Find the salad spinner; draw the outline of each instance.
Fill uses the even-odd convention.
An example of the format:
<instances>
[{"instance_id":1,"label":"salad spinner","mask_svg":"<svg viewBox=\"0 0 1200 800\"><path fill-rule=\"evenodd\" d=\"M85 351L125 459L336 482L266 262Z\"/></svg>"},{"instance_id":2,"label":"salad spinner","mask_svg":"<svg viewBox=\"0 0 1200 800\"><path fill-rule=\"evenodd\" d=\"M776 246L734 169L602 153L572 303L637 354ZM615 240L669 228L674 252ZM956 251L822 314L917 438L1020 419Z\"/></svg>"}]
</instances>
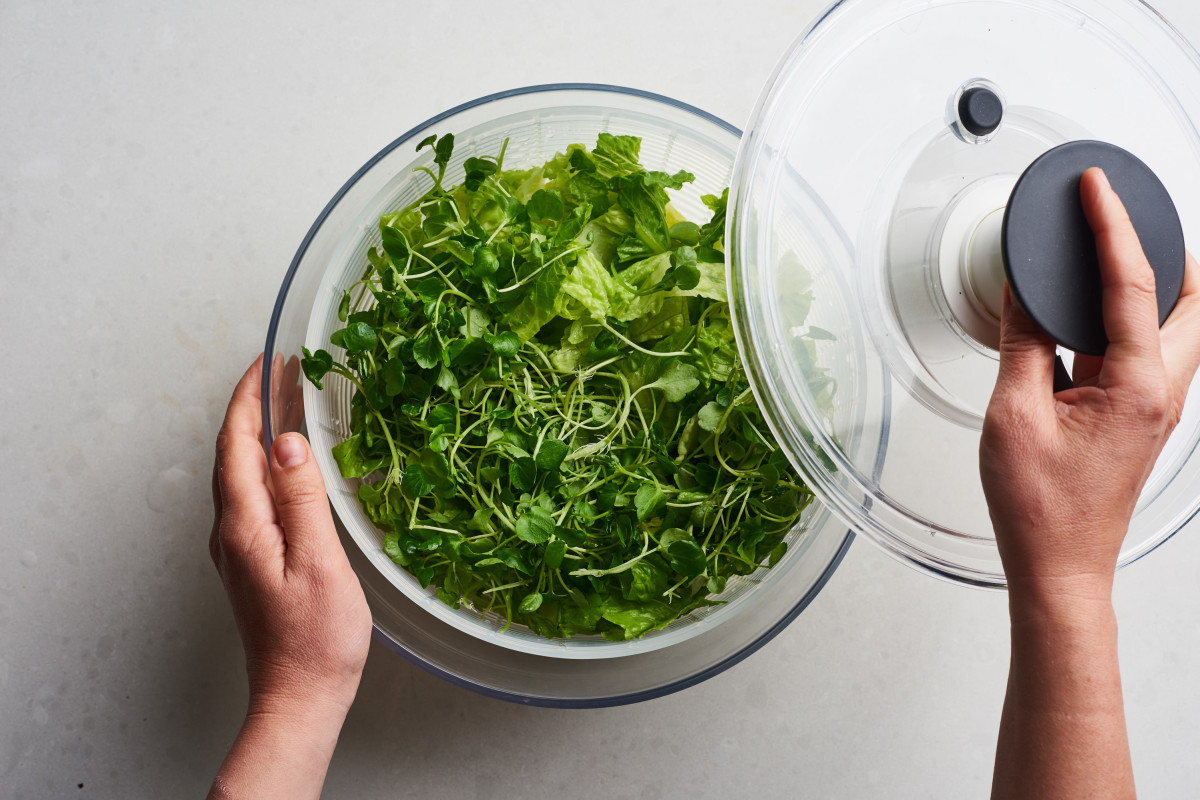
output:
<instances>
[{"instance_id":1,"label":"salad spinner","mask_svg":"<svg viewBox=\"0 0 1200 800\"><path fill-rule=\"evenodd\" d=\"M303 430L314 443L345 546L373 609L376 635L396 652L445 679L486 694L526 704L585 707L633 702L677 691L722 671L762 646L801 612L829 580L857 532L917 569L963 584L1001 588L1005 582L978 473L979 436L998 366L999 304L1005 282L1028 314L1060 344L1059 383L1067 382L1072 354L1104 352L1094 246L1078 201L1079 178L1088 166L1102 166L1124 200L1156 275L1161 320L1179 297L1187 240L1200 213L1200 58L1190 44L1147 4L1130 0L844 0L832 4L790 48L764 90L745 132L688 104L628 88L584 84L539 85L491 95L442 113L402 135L363 166L336 194L307 233L286 275L269 325L263 380L264 443L285 431ZM379 217L424 193L412 168L433 162L414 145L432 133L454 132L457 144L449 175L469 156L494 153L507 138L506 164L536 166L574 142L591 143L600 131L640 136L646 168L693 171L697 181L674 195L671 203L690 220L708 218L699 196L730 186L726 247L730 306L751 386L779 444L819 499L805 511L781 562L730 584L717 605L631 642L551 640L442 604L389 558L328 451L344 437L349 388L316 390L298 374L301 348L327 347L342 289L360 275ZM1139 499L1120 557L1122 567L1148 553L1184 526L1200 509L1200 401L1193 392ZM836 380L832 404L813 388L818 371Z\"/></svg>"}]
</instances>

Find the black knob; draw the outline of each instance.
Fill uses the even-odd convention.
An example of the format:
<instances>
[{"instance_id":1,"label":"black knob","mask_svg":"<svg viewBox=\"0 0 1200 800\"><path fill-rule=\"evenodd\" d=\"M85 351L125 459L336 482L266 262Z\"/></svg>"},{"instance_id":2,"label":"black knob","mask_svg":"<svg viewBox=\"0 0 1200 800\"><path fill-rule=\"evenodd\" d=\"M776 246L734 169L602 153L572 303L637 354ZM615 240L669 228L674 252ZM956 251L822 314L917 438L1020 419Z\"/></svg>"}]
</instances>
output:
<instances>
[{"instance_id":1,"label":"black knob","mask_svg":"<svg viewBox=\"0 0 1200 800\"><path fill-rule=\"evenodd\" d=\"M965 90L958 101L958 114L960 122L965 129L974 136L983 137L991 134L999 127L1003 117L1004 109L1001 99L995 92L982 86L976 86Z\"/></svg>"},{"instance_id":2,"label":"black knob","mask_svg":"<svg viewBox=\"0 0 1200 800\"><path fill-rule=\"evenodd\" d=\"M1002 231L1002 249L1007 279L1014 297L1029 317L1058 343L1075 352L1102 356L1108 344L1102 316L1101 285L1095 239L1083 211L1079 193L1080 179L1087 168L1101 167L1126 208L1155 276L1160 325L1164 322L1180 297L1186 258L1183 231L1175 205L1160 179L1139 159L1116 145L1095 141L1075 141L1056 147L1036 159L1018 180L1006 209Z\"/></svg>"}]
</instances>

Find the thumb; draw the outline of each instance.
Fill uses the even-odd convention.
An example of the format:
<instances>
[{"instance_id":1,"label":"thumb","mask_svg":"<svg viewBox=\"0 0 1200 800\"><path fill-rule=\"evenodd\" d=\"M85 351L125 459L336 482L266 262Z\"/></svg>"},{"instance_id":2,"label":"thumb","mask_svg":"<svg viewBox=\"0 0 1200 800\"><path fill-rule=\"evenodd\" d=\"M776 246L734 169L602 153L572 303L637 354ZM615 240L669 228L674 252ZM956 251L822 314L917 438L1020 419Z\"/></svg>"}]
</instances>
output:
<instances>
[{"instance_id":1,"label":"thumb","mask_svg":"<svg viewBox=\"0 0 1200 800\"><path fill-rule=\"evenodd\" d=\"M1143 251L1138 235L1122 202L1112 188L1104 172L1097 168L1090 168L1080 182L1080 196L1085 214L1095 236L1102 287L1102 309L1104 326L1109 340L1100 374L1101 385L1138 382L1148 373L1152 375L1162 373L1162 362L1155 274Z\"/></svg>"},{"instance_id":2,"label":"thumb","mask_svg":"<svg viewBox=\"0 0 1200 800\"><path fill-rule=\"evenodd\" d=\"M319 559L323 550L332 546L341 552L324 484L317 464L307 440L300 433L287 433L276 438L272 446L272 479L275 490L275 499L287 549L286 560L289 566Z\"/></svg>"},{"instance_id":3,"label":"thumb","mask_svg":"<svg viewBox=\"0 0 1200 800\"><path fill-rule=\"evenodd\" d=\"M1029 319L1013 299L1010 288L1005 284L1002 311L999 372L995 392L1011 392L1028 400L1038 402L1052 397L1055 359L1055 343Z\"/></svg>"}]
</instances>

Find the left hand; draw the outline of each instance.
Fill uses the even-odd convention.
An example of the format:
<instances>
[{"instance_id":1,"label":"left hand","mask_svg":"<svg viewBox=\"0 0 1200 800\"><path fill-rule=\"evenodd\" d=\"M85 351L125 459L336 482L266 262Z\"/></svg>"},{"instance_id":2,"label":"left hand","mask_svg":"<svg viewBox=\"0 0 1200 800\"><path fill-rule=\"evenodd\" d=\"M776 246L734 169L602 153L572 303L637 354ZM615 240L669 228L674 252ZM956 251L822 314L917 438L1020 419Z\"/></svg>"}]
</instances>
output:
<instances>
[{"instance_id":1,"label":"left hand","mask_svg":"<svg viewBox=\"0 0 1200 800\"><path fill-rule=\"evenodd\" d=\"M218 441L213 481L215 516L209 548L229 598L246 653L251 713L290 715L320 709L344 716L355 694L368 651L372 619L364 594L338 539L320 472L307 441L298 433L285 433L274 440L270 466L263 448L260 390L261 355L236 385Z\"/></svg>"}]
</instances>

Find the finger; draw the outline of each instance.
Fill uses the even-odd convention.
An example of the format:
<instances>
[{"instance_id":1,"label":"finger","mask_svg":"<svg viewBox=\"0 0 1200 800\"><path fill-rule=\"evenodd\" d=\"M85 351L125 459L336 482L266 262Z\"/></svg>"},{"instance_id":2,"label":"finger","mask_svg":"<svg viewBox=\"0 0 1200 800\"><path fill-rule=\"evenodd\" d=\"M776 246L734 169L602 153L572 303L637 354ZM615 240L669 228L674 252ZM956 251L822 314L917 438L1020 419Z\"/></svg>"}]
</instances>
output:
<instances>
[{"instance_id":1,"label":"finger","mask_svg":"<svg viewBox=\"0 0 1200 800\"><path fill-rule=\"evenodd\" d=\"M214 517L219 519L222 514L223 508L218 478L218 463L215 458L214 461L211 478L211 489L214 512Z\"/></svg>"},{"instance_id":2,"label":"finger","mask_svg":"<svg viewBox=\"0 0 1200 800\"><path fill-rule=\"evenodd\" d=\"M1048 403L1053 395L1053 384L1055 361L1055 343L1031 321L1014 301L1007 285L1004 290L1002 311L999 372L995 392L1000 393L1012 393L1034 403Z\"/></svg>"},{"instance_id":3,"label":"finger","mask_svg":"<svg viewBox=\"0 0 1200 800\"><path fill-rule=\"evenodd\" d=\"M1178 394L1183 395L1192 381L1200 362L1200 266L1192 255L1187 253L1183 283L1180 297L1175 308L1161 330L1162 356L1172 386Z\"/></svg>"},{"instance_id":4,"label":"finger","mask_svg":"<svg viewBox=\"0 0 1200 800\"><path fill-rule=\"evenodd\" d=\"M302 385L300 378L301 366L300 359L293 355L287 362L283 372L282 392L284 397L285 421L285 431L299 431L304 421L304 411Z\"/></svg>"},{"instance_id":5,"label":"finger","mask_svg":"<svg viewBox=\"0 0 1200 800\"><path fill-rule=\"evenodd\" d=\"M300 433L286 433L277 438L272 447L272 458L276 503L287 546L287 564L289 568L310 566L326 562L327 558L339 555L344 558L334 525L327 495L320 471L307 441Z\"/></svg>"},{"instance_id":6,"label":"finger","mask_svg":"<svg viewBox=\"0 0 1200 800\"><path fill-rule=\"evenodd\" d=\"M241 378L233 393L224 422L217 438L216 480L222 512L235 518L247 529L274 522L274 508L268 486L269 472L261 440L262 431L260 389L262 357L260 356Z\"/></svg>"},{"instance_id":7,"label":"finger","mask_svg":"<svg viewBox=\"0 0 1200 800\"><path fill-rule=\"evenodd\" d=\"M215 566L220 570L220 552L218 535L219 531L220 520L223 514L218 479L218 469L216 461L214 461L211 484L214 510L214 518L209 540L209 552Z\"/></svg>"},{"instance_id":8,"label":"finger","mask_svg":"<svg viewBox=\"0 0 1200 800\"><path fill-rule=\"evenodd\" d=\"M1075 386L1096 386L1098 376L1103 364L1103 356L1095 356L1078 353L1074 356L1072 368L1072 379Z\"/></svg>"},{"instance_id":9,"label":"finger","mask_svg":"<svg viewBox=\"0 0 1200 800\"><path fill-rule=\"evenodd\" d=\"M1157 298L1153 271L1143 251L1136 231L1120 198L1116 195L1103 171L1092 167L1084 173L1080 186L1080 196L1085 214L1095 236L1102 289L1102 314L1109 342L1099 380L1104 385L1126 384L1137 380L1149 371L1161 370Z\"/></svg>"}]
</instances>

